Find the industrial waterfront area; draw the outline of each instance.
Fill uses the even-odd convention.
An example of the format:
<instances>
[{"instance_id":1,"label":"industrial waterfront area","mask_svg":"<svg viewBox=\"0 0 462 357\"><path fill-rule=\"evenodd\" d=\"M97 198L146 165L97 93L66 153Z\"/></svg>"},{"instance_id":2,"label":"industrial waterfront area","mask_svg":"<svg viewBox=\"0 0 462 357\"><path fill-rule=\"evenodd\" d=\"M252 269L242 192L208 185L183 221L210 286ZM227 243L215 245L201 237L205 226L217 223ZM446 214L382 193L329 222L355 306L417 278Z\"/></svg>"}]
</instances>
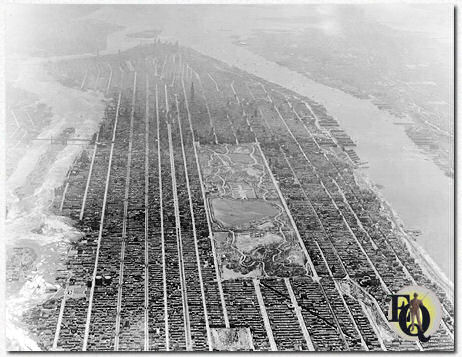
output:
<instances>
[{"instance_id":1,"label":"industrial waterfront area","mask_svg":"<svg viewBox=\"0 0 462 357\"><path fill-rule=\"evenodd\" d=\"M104 117L93 136L79 137L70 126L51 136L37 138L51 144L36 166L47 166L45 160L54 160L69 144L82 148L67 173L64 183L55 189L48 211L69 223L77 233L61 250L62 265L56 274L56 284L46 285L47 298L22 312L17 321L42 351L294 351L429 351L454 349L454 294L414 247L412 241L392 212L372 188L355 170L363 164L355 150L356 144L322 105L297 93L175 43L157 40L117 53L86 56L44 63L47 73L63 85L74 90L104 96ZM425 286L436 293L442 305L442 323L429 342L408 342L395 335L387 323L389 296L407 285ZM13 110L6 120L9 156L25 143L37 140L33 130L40 125L25 111ZM7 286L12 290L33 275L34 246L26 244L8 251ZM25 200L42 182L40 170L32 170L26 178L29 186L16 188L15 195ZM41 106L33 117L44 122L50 119L46 108ZM15 161L7 162L13 173Z\"/></svg>"}]
</instances>

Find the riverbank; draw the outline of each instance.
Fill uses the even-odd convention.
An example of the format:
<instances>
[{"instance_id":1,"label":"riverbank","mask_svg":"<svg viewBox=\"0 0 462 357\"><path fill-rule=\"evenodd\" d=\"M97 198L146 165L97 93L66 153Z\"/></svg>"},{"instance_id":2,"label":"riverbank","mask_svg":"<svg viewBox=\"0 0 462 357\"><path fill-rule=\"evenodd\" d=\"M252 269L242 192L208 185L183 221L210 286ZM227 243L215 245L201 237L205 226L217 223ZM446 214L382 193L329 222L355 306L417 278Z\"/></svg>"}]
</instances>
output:
<instances>
[{"instance_id":1,"label":"riverbank","mask_svg":"<svg viewBox=\"0 0 462 357\"><path fill-rule=\"evenodd\" d=\"M360 187L373 191L380 201L381 205L381 209L393 224L395 229L399 231L399 236L406 246L412 258L419 263L425 275L442 287L447 296L449 297L452 303L454 303L454 284L439 267L432 258L418 242L411 238L407 232L405 232L405 224L390 204L385 198L380 190L361 169L356 169L354 172L356 181Z\"/></svg>"},{"instance_id":2,"label":"riverbank","mask_svg":"<svg viewBox=\"0 0 462 357\"><path fill-rule=\"evenodd\" d=\"M6 248L10 251L20 248L32 249L36 256L30 271L25 272L19 283L7 283L7 290L13 292L6 297L6 315L7 325L12 328L8 334L8 342L11 348L26 350L37 350L38 346L28 334L20 321L21 314L36 305L44 302L54 295L54 290L61 290L56 278L59 271L65 269L65 263L69 242L80 237L80 233L73 227L73 223L63 217L55 216L50 209L53 202L55 189L62 185L69 169L85 146L67 145L56 149L50 141L31 141L24 149L24 154L17 163L16 167L6 182L6 202L8 213L5 222ZM17 68L18 77L12 83L15 87L23 89L36 95L40 102L51 108L52 116L48 125L42 129L38 137L46 138L59 135L66 128L74 128L74 137L89 138L96 132L103 117L106 104L102 94L92 91L82 91L64 86L47 74L44 65L48 59L36 58L26 59L18 57ZM26 179L32 175L37 178L33 189L29 189L30 184ZM50 155L50 150L55 151L54 160L43 160ZM18 195L18 191L29 192L23 197Z\"/></svg>"}]
</instances>

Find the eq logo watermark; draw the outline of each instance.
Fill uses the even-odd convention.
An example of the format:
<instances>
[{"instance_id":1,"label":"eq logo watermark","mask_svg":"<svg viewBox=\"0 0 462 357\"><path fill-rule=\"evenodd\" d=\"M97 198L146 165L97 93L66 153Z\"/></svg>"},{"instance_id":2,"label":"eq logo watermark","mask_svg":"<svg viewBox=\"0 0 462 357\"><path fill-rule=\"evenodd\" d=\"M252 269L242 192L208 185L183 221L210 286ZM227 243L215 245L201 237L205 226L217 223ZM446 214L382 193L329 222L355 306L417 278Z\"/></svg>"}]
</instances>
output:
<instances>
[{"instance_id":1,"label":"eq logo watermark","mask_svg":"<svg viewBox=\"0 0 462 357\"><path fill-rule=\"evenodd\" d=\"M439 300L435 293L425 287L415 286L408 286L403 288L397 293L391 296L391 298L388 315L388 320L391 327L396 333L404 339L412 341L416 341L427 342L435 331L436 332L440 324L442 314L441 309L441 305Z\"/></svg>"}]
</instances>

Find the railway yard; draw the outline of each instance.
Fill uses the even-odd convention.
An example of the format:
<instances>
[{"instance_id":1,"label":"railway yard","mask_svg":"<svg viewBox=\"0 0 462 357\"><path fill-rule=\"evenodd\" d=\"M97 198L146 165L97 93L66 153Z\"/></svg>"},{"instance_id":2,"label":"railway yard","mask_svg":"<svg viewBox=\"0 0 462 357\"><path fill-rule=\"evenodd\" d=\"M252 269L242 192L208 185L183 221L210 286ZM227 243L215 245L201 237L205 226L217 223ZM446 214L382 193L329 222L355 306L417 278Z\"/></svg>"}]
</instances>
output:
<instances>
[{"instance_id":1,"label":"railway yard","mask_svg":"<svg viewBox=\"0 0 462 357\"><path fill-rule=\"evenodd\" d=\"M156 42L115 54L48 63L49 73L66 86L104 93L109 99L102 124L73 166L61 188L55 191L54 214L68 216L85 236L70 245L66 269L58 279L61 287L56 296L24 313L23 320L43 350L75 351L197 351L232 350L282 351L299 350L322 351L355 351L454 350L454 308L452 298L435 282L411 253L408 245L372 190L359 183L353 169L360 163L352 141L323 107L309 99L176 44ZM407 285L423 285L436 292L443 306L443 318L439 329L427 343L403 341L390 330L387 321L389 295ZM8 269L19 264L12 258ZM19 274L9 273L10 281Z\"/></svg>"}]
</instances>

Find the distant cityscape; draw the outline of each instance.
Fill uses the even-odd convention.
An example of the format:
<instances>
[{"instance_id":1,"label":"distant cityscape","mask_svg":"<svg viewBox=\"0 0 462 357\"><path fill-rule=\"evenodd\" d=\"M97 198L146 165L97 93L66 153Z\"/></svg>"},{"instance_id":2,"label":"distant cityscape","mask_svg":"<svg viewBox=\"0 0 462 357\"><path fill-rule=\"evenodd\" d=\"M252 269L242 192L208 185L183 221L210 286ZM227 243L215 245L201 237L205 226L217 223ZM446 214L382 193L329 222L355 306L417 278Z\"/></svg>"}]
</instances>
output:
<instances>
[{"instance_id":1,"label":"distant cityscape","mask_svg":"<svg viewBox=\"0 0 462 357\"><path fill-rule=\"evenodd\" d=\"M363 170L368 165L358 152L358 144L331 112L321 102L162 36L161 26L124 33L135 45L115 51L105 51L109 36L125 27L92 19L65 26L65 18L44 10L43 16L57 19L55 25L37 29L48 33L24 56L29 65L16 68L10 58L7 86L5 177L7 181L6 229L7 233L6 294L8 350L88 351L454 351L454 287L418 243L419 227L407 227ZM361 23L347 25L346 43L339 39L328 41L311 28L293 32L258 30L247 36L233 36L234 45L302 75L364 99L396 116L396 123L449 180L453 178L453 147L452 104L447 101L444 67L434 74L438 61L417 61L411 46L405 55L388 40L385 32L371 33L369 40L359 44L368 28L365 17ZM427 342L405 340L391 329L389 321L390 297L406 286L424 286L436 294L442 306L440 326ZM95 9L76 6L67 9L71 17L92 14ZM390 50L397 54L390 72L382 72ZM23 83L33 86L35 81L43 87L28 91ZM60 24L66 28L61 32L50 29ZM56 98L40 98L41 92Z\"/></svg>"}]
</instances>

